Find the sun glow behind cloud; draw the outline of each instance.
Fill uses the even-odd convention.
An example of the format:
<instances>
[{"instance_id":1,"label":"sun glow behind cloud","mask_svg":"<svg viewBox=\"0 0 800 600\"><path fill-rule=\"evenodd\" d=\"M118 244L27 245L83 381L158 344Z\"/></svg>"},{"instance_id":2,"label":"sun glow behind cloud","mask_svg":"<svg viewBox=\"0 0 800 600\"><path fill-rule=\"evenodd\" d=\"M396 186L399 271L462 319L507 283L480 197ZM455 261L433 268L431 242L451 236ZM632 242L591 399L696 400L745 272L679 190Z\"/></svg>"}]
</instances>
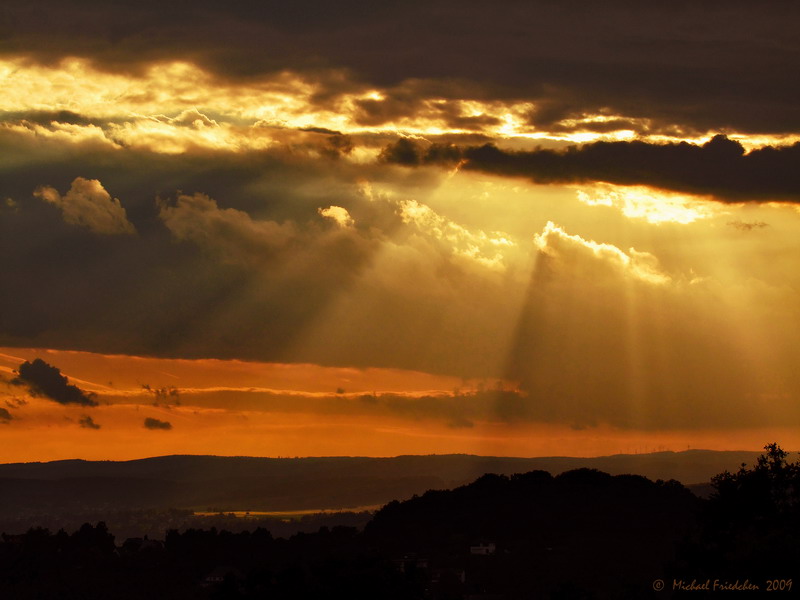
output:
<instances>
[{"instance_id":1,"label":"sun glow behind cloud","mask_svg":"<svg viewBox=\"0 0 800 600\"><path fill-rule=\"evenodd\" d=\"M562 241L572 246L587 250L599 259L642 281L656 285L662 285L670 282L670 277L659 270L656 257L646 252L640 252L631 247L627 253L613 245L587 240L577 235L571 235L562 228L549 221L544 228L543 232L534 236L534 244L542 252L556 259L561 259L566 252L562 249Z\"/></svg>"},{"instance_id":2,"label":"sun glow behind cloud","mask_svg":"<svg viewBox=\"0 0 800 600\"><path fill-rule=\"evenodd\" d=\"M700 199L678 194L655 190L641 186L617 186L609 184L595 184L594 186L578 189L576 193L579 200L589 206L607 206L617 208L627 217L634 219L642 219L654 224L669 222L683 224L689 224L701 219L706 219L713 215L724 214L724 210Z\"/></svg>"},{"instance_id":3,"label":"sun glow behind cloud","mask_svg":"<svg viewBox=\"0 0 800 600\"><path fill-rule=\"evenodd\" d=\"M155 152L178 153L194 148L233 151L264 149L287 138L282 130L324 130L352 135L406 135L429 136L478 134L525 143L581 143L603 140L627 141L638 135L628 127L632 122L647 130L647 120L602 114L567 117L548 130L532 126L529 116L537 110L532 102L509 103L421 95L408 105L392 98L390 92L367 88L333 94L324 102L318 99L326 90L326 80L286 71L256 80L236 83L223 81L188 61L155 63L140 73L120 74L98 69L85 59L67 58L52 66L37 65L23 59L0 59L0 110L7 113L5 128L54 140L82 142L93 140L114 147L142 147ZM738 135L734 137L750 149L768 144L788 144L800 139L796 136ZM681 139L702 144L711 136L675 137L643 133L638 138L664 142ZM580 128L606 125L604 132ZM43 119L37 113L51 115Z\"/></svg>"},{"instance_id":4,"label":"sun glow behind cloud","mask_svg":"<svg viewBox=\"0 0 800 600\"><path fill-rule=\"evenodd\" d=\"M93 349L97 354L7 349L30 358L40 351L79 384L105 401L90 414L35 398L16 406L12 389L6 433L58 431L64 443L53 441L41 457L136 456L146 451L271 454L440 452L555 453L566 443L574 452L601 453L640 447L642 439L723 447L747 437L758 448L765 430L796 421L796 365L798 219L791 176L774 189L765 174L791 169L796 134L754 124L745 132L719 127L702 114L690 123L666 123L664 113L626 97L594 107L573 90L545 83L524 93L461 78L369 77L359 69L285 66L240 74L194 64L190 55L122 64L76 58L36 61L8 55L0 60L0 138L4 179L1 233L7 236L10 297L5 303L4 344ZM172 430L143 430L143 417L175 422ZM661 184L680 193L603 181ZM21 362L17 356L0 368L9 379ZM194 357L183 360L140 358L132 354ZM181 406L159 393L180 395Z\"/></svg>"}]
</instances>

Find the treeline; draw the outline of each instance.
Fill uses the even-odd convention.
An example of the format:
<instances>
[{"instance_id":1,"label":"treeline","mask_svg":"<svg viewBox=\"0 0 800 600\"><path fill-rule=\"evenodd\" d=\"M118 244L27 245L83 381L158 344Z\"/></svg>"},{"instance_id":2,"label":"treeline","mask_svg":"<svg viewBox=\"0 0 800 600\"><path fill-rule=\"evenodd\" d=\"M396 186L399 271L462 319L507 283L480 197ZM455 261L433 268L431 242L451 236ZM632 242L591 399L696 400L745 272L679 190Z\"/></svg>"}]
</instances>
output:
<instances>
[{"instance_id":1,"label":"treeline","mask_svg":"<svg viewBox=\"0 0 800 600\"><path fill-rule=\"evenodd\" d=\"M362 529L371 518L373 513L368 511L355 512L349 511L325 512L286 516L253 514L244 516L212 508L207 513L197 514L193 510L181 509L107 510L103 511L96 510L75 512L61 511L52 514L16 515L0 512L0 532L23 532L32 527L54 530L76 531L82 524L96 522L100 517L119 540L136 537L163 538L165 531L173 529L183 531L189 529L223 529L234 532L263 528L268 530L276 537L289 537L299 532L316 532L322 527L346 526Z\"/></svg>"},{"instance_id":2,"label":"treeline","mask_svg":"<svg viewBox=\"0 0 800 600\"><path fill-rule=\"evenodd\" d=\"M405 599L664 598L683 592L673 582L701 586L707 581L740 582L763 589L779 580L785 592L800 564L800 464L788 462L786 454L774 443L752 468L717 475L712 481L715 491L708 500L699 499L676 481L653 481L633 475L614 476L587 468L552 476L544 470L509 476L488 475L452 491L431 491L407 501L387 504L364 528L336 527L279 539L263 528L236 533L215 529L169 530L163 540L132 538L118 543L103 523L86 524L72 534L35 528L21 535L4 534L0 549L0 598L31 599L171 598L204 599L306 598Z\"/></svg>"},{"instance_id":3,"label":"treeline","mask_svg":"<svg viewBox=\"0 0 800 600\"><path fill-rule=\"evenodd\" d=\"M289 539L274 538L264 529L240 533L212 530L168 531L164 542L138 538L128 539L118 547L103 523L94 526L87 524L71 535L34 529L20 536L3 535L4 543L0 545L0 597L19 599L132 599L259 598L270 597L305 598L346 595L358 598L398 598L414 596L388 594L393 588L402 592L403 578L372 553L363 551L356 528L322 529L314 534L298 534Z\"/></svg>"}]
</instances>

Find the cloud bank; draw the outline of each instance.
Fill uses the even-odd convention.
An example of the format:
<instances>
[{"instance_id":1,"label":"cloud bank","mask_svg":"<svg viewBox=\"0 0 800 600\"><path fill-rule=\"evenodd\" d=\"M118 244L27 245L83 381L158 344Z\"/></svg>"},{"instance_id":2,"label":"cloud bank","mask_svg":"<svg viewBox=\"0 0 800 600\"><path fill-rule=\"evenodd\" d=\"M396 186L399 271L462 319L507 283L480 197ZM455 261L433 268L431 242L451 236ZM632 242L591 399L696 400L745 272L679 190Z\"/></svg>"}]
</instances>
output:
<instances>
[{"instance_id":1,"label":"cloud bank","mask_svg":"<svg viewBox=\"0 0 800 600\"><path fill-rule=\"evenodd\" d=\"M463 147L435 144L426 145L407 139L401 139L385 148L381 156L386 162L409 166L436 164L450 166L458 164L461 168L510 177L525 177L542 184L566 184L604 182L622 185L642 185L700 195L730 202L759 201L781 201L800 202L800 143L781 147L768 146L746 153L741 144L722 135L717 135L703 145L680 143L656 144L639 141L623 142L597 142L560 150L509 151L490 144Z\"/></svg>"},{"instance_id":2,"label":"cloud bank","mask_svg":"<svg viewBox=\"0 0 800 600\"><path fill-rule=\"evenodd\" d=\"M798 422L792 399L798 394L797 222L800 181L796 83L798 6L789 2L676 2L668 3L511 1L499 9L476 1L238 3L64 2L8 0L0 11L0 245L4 292L0 297L0 343L13 347L80 349L131 356L248 359L345 367L385 367L519 382L515 393L414 401L385 397L373 403L385 415L436 419L465 430L485 420L641 427ZM94 398L66 381L57 368L33 362L20 371L17 383L69 407L93 405ZM171 406L167 383L161 381L150 399Z\"/></svg>"},{"instance_id":3,"label":"cloud bank","mask_svg":"<svg viewBox=\"0 0 800 600\"><path fill-rule=\"evenodd\" d=\"M172 3L168 8L154 0L124 0L111 6L98 0L67 4L50 0L7 0L0 21L4 34L3 52L50 64L64 56L86 57L108 69L135 71L150 63L173 60L197 61L221 79L248 80L293 69L322 84L315 101L323 105L344 91L381 87L390 91L385 101L367 97L361 101L362 121L371 122L418 110L419 96L471 98L485 100L526 100L531 103L529 122L536 128L568 127L590 115L606 116L605 121L588 121L584 128L601 128L616 120L633 129L706 131L731 128L743 131L776 132L795 127L796 91L789 76L797 67L795 28L800 9L791 2L712 1L701 4L687 0L672 1L669 6L613 0L593 7L583 2L513 1L494 11L478 0L382 2L378 5L362 0L342 0L334 11L324 0L300 0L291 4L251 3L222 4L208 0ZM481 119L467 114L460 119Z\"/></svg>"}]
</instances>

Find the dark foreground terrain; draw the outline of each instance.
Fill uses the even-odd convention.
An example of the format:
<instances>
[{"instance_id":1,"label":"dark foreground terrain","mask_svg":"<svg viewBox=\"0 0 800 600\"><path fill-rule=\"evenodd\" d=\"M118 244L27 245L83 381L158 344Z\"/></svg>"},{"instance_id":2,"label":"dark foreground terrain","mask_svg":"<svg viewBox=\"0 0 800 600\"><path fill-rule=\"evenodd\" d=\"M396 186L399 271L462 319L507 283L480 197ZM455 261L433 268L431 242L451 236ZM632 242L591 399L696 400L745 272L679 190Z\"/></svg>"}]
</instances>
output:
<instances>
[{"instance_id":1,"label":"dark foreground terrain","mask_svg":"<svg viewBox=\"0 0 800 600\"><path fill-rule=\"evenodd\" d=\"M591 458L557 457L529 458L489 457L461 455L403 456L388 458L349 457L281 458L194 456L167 456L121 462L70 460L41 463L0 464L0 531L20 532L34 526L72 530L87 522L105 521L119 537L162 536L166 528L210 528L209 520L188 518L195 511L209 512L350 509L360 513L365 506L380 506L396 499L407 499L431 489L448 489L469 483L485 473L512 475L540 469L555 474L580 468L593 468L612 474L638 473L651 479L676 480L688 485L707 482L715 473L736 468L743 462L752 463L759 453L694 450ZM364 517L337 520L329 518L317 525L364 525ZM280 535L291 534L291 529L265 519L260 523L249 523L252 529L260 524L272 530L281 527ZM215 520L214 526L237 529L237 524ZM296 530L308 530L313 521Z\"/></svg>"},{"instance_id":2,"label":"dark foreground terrain","mask_svg":"<svg viewBox=\"0 0 800 600\"><path fill-rule=\"evenodd\" d=\"M508 476L488 474L454 490L432 491L403 502L394 501L381 508L362 530L342 525L280 539L263 528L236 533L215 529L168 530L162 539L116 539L103 523L86 524L71 533L33 528L22 534L3 534L0 546L0 599L257 598L469 599L594 598L700 597L725 592L754 597L767 593L790 597L800 561L800 464L789 462L781 449L772 444L754 466L713 477L714 494L701 500L677 481L652 481L641 476L609 474L584 468L553 475L541 470Z\"/></svg>"}]
</instances>

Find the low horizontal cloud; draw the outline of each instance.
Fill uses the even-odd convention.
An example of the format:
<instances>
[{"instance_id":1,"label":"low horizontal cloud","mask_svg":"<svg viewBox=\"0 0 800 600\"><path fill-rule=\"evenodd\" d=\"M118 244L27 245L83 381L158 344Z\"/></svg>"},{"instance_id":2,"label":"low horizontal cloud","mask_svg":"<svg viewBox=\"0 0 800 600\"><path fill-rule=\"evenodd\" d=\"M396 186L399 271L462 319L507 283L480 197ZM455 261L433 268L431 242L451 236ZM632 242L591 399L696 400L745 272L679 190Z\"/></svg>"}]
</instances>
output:
<instances>
[{"instance_id":1,"label":"low horizontal cloud","mask_svg":"<svg viewBox=\"0 0 800 600\"><path fill-rule=\"evenodd\" d=\"M9 411L8 410L4 408L0 408L0 423L2 424L6 424L10 422L13 418Z\"/></svg>"},{"instance_id":2,"label":"low horizontal cloud","mask_svg":"<svg viewBox=\"0 0 800 600\"><path fill-rule=\"evenodd\" d=\"M746 153L741 143L719 134L703 145L680 143L658 144L639 141L621 142L597 142L563 150L539 149L531 151L504 150L492 144L460 147L454 145L424 144L403 138L384 148L381 156L384 161L407 166L460 164L461 168L504 176L525 177L542 184L602 182L624 185L643 185L701 195L710 195L716 199L733 202L780 200L800 203L800 142L790 146L767 146Z\"/></svg>"},{"instance_id":3,"label":"low horizontal cloud","mask_svg":"<svg viewBox=\"0 0 800 600\"><path fill-rule=\"evenodd\" d=\"M774 426L796 421L800 413L794 408L785 408L779 411L757 411L749 407L745 398L730 394L723 402L715 398L701 399L713 386L693 380L691 386L674 380L661 385L661 391L645 401L634 403L624 381L617 381L618 376L637 377L636 373L613 373L618 356L603 357L600 353L587 348L594 365L586 364L587 356L573 358L578 364L565 367L567 359L553 354L536 356L542 367L526 371L532 378L523 378L521 389L484 389L480 386L462 391L430 393L415 395L388 392L372 394L315 394L272 392L243 389L184 391L184 409L215 414L225 413L256 418L254 414L313 415L320 418L344 417L358 419L364 417L420 423L436 423L451 429L476 429L490 424L501 425L560 424L579 429L608 425L622 429L640 429L648 431L679 429L702 429L711 425L737 428L757 426ZM170 423L148 418L145 427L155 430L170 429ZM580 386L580 376L602 385L594 389ZM675 402L674 396L683 393L688 401L682 404ZM619 349L613 341L603 349L610 352ZM697 393L684 391L695 384L703 389ZM558 349L548 340L541 343L549 350ZM696 353L689 351L692 361L697 358ZM565 373L552 372L561 366ZM725 386L728 391L735 389L732 384ZM737 410L721 410L726 406Z\"/></svg>"},{"instance_id":4,"label":"low horizontal cloud","mask_svg":"<svg viewBox=\"0 0 800 600\"><path fill-rule=\"evenodd\" d=\"M727 224L731 227L740 231L747 232L765 228L770 226L768 223L761 221L748 222L748 221L737 220L735 221L731 221Z\"/></svg>"},{"instance_id":5,"label":"low horizontal cloud","mask_svg":"<svg viewBox=\"0 0 800 600\"><path fill-rule=\"evenodd\" d=\"M85 227L96 233L110 235L135 233L134 227L127 218L126 211L122 206L119 199L113 198L105 189L99 180L91 180L77 177L72 183L69 191L62 196L55 188L47 186L38 187L34 192L35 196L57 207L62 211L64 220L70 224Z\"/></svg>"},{"instance_id":6,"label":"low horizontal cloud","mask_svg":"<svg viewBox=\"0 0 800 600\"><path fill-rule=\"evenodd\" d=\"M76 386L68 383L68 378L62 375L60 370L38 358L32 362L26 361L19 366L18 376L10 382L15 385L21 385L27 387L32 395L47 398L61 404L75 404L87 406L96 406L98 402L94 401L94 394L85 392Z\"/></svg>"},{"instance_id":7,"label":"low horizontal cloud","mask_svg":"<svg viewBox=\"0 0 800 600\"><path fill-rule=\"evenodd\" d=\"M258 391L247 388L243 389L181 391L185 398L184 406L205 409L224 409L232 411L327 415L378 416L408 419L413 421L426 419L439 421L453 428L473 427L476 422L535 422L540 414L536 406L525 402L525 394L515 390L491 389L474 389L449 393L404 394L391 392L348 394L339 393L323 394L308 394L301 392ZM145 427L152 429L168 429L164 422L148 417Z\"/></svg>"},{"instance_id":8,"label":"low horizontal cloud","mask_svg":"<svg viewBox=\"0 0 800 600\"><path fill-rule=\"evenodd\" d=\"M144 419L144 428L152 430L172 430L172 425L170 422L148 417Z\"/></svg>"}]
</instances>

